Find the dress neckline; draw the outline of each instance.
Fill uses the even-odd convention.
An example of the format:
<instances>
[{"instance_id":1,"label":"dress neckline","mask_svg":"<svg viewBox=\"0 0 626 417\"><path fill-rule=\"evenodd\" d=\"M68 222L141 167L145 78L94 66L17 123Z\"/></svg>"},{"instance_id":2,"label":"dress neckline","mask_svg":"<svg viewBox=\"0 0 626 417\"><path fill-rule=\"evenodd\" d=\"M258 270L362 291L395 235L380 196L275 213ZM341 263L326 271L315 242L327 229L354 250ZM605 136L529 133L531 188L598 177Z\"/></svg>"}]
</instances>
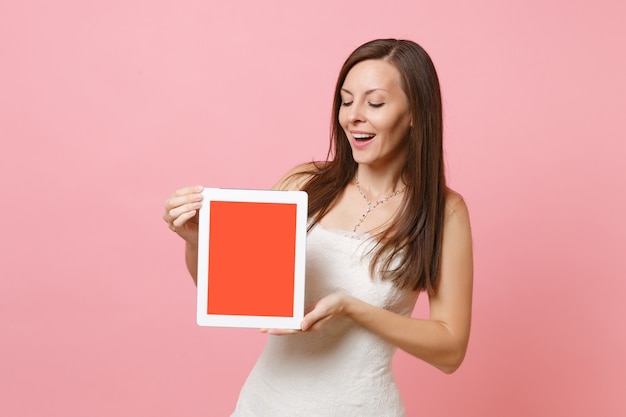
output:
<instances>
[{"instance_id":1,"label":"dress neckline","mask_svg":"<svg viewBox=\"0 0 626 417\"><path fill-rule=\"evenodd\" d=\"M313 228L318 228L323 231L329 233L339 236L360 240L367 240L372 238L371 234L367 233L355 232L354 231L337 228L328 228L324 226L318 222Z\"/></svg>"}]
</instances>

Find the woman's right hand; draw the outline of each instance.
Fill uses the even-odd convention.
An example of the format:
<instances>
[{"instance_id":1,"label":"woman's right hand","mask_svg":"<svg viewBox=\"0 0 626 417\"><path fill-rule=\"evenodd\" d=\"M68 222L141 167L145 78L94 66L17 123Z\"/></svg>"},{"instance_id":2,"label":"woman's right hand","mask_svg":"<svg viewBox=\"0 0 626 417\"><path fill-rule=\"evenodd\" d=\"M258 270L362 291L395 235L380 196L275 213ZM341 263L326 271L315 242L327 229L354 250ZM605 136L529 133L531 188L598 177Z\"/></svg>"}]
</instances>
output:
<instances>
[{"instance_id":1,"label":"woman's right hand","mask_svg":"<svg viewBox=\"0 0 626 417\"><path fill-rule=\"evenodd\" d=\"M168 224L169 228L176 233L188 243L196 245L198 237L198 213L201 206L203 197L202 193L203 187L198 185L178 189L165 201L165 210L163 216L164 221Z\"/></svg>"}]
</instances>

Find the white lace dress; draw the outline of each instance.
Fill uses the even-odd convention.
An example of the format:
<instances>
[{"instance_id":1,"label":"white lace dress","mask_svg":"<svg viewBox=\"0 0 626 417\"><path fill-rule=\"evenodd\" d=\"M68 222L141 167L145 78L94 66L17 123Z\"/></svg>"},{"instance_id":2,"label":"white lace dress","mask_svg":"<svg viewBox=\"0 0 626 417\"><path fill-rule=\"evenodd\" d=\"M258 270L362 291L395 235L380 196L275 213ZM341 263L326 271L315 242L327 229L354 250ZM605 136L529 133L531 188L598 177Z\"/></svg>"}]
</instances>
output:
<instances>
[{"instance_id":1,"label":"white lace dress","mask_svg":"<svg viewBox=\"0 0 626 417\"><path fill-rule=\"evenodd\" d=\"M348 319L343 317L332 322L320 332L285 336L270 336L261 355L242 388L236 408L231 417L369 417L401 417L406 414L393 377L391 362L396 348ZM412 291L400 291L388 282L371 279L369 271L370 258L364 255L371 243L365 236L343 231L327 230L318 225L309 234L307 240L306 305L310 305L326 295L336 292L343 292L369 303L405 315L410 315L417 301L417 293Z\"/></svg>"}]
</instances>

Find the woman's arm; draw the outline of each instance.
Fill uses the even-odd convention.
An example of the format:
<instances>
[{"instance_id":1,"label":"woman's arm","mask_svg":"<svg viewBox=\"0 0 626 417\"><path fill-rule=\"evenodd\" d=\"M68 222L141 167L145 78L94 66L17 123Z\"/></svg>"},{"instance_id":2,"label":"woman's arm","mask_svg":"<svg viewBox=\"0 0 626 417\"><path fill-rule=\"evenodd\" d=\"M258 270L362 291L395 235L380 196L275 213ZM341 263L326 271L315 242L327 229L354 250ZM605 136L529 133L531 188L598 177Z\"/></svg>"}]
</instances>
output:
<instances>
[{"instance_id":1,"label":"woman's arm","mask_svg":"<svg viewBox=\"0 0 626 417\"><path fill-rule=\"evenodd\" d=\"M408 317L377 307L343 294L332 294L319 301L305 317L302 323L302 331L316 331L334 318L340 316L350 316L355 322L409 353L436 367L446 373L453 373L463 361L469 340L471 315L473 276L472 243L468 210L463 200L455 193L448 199L444 229L441 272L434 293L429 297L430 313L427 320ZM269 330L270 333L283 334L279 331Z\"/></svg>"},{"instance_id":2,"label":"woman's arm","mask_svg":"<svg viewBox=\"0 0 626 417\"><path fill-rule=\"evenodd\" d=\"M197 279L198 257L198 247L197 243L186 242L185 251L185 261L187 269L194 282L195 285L197 285Z\"/></svg>"},{"instance_id":3,"label":"woman's arm","mask_svg":"<svg viewBox=\"0 0 626 417\"><path fill-rule=\"evenodd\" d=\"M405 317L354 299L349 300L346 304L346 314L363 326L402 349L447 373L454 372L463 361L469 340L471 316L473 277L473 262L471 232L467 207L460 197L455 197L445 223L442 247L442 263L439 279L434 292L429 298L430 315L428 320L423 320Z\"/></svg>"},{"instance_id":4,"label":"woman's arm","mask_svg":"<svg viewBox=\"0 0 626 417\"><path fill-rule=\"evenodd\" d=\"M202 186L197 185L195 186L185 187L177 190L166 200L163 218L171 230L177 234L186 241L185 256L186 266L193 280L197 285L198 239L198 213L202 203Z\"/></svg>"}]
</instances>

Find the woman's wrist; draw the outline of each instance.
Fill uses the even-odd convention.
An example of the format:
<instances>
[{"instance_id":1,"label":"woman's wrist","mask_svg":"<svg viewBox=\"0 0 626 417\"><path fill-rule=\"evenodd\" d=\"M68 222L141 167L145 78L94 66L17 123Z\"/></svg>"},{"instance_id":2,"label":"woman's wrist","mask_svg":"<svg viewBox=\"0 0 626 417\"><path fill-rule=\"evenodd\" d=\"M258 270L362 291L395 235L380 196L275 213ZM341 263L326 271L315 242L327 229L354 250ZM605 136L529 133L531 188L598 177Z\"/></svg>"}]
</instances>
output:
<instances>
[{"instance_id":1,"label":"woman's wrist","mask_svg":"<svg viewBox=\"0 0 626 417\"><path fill-rule=\"evenodd\" d=\"M357 313L359 308L358 307L359 300L351 296L347 295L343 295L341 304L342 308L342 312L344 316L354 319L354 317Z\"/></svg>"},{"instance_id":2,"label":"woman's wrist","mask_svg":"<svg viewBox=\"0 0 626 417\"><path fill-rule=\"evenodd\" d=\"M188 252L197 253L198 251L198 244L199 243L195 242L186 241L186 251Z\"/></svg>"}]
</instances>

